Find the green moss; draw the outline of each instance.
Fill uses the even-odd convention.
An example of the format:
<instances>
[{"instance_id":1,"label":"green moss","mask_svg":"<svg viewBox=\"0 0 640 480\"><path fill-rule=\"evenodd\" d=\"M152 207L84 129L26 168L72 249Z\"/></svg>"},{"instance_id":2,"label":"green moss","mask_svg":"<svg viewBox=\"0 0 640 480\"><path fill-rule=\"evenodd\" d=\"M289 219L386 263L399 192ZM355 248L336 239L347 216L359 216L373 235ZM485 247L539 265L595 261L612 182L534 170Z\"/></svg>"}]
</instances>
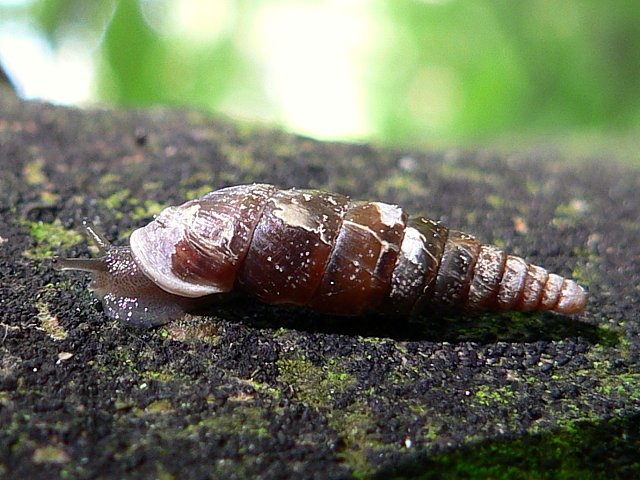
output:
<instances>
[{"instance_id":1,"label":"green moss","mask_svg":"<svg viewBox=\"0 0 640 480\"><path fill-rule=\"evenodd\" d=\"M34 247L24 252L25 256L32 259L49 259L61 250L68 249L82 241L82 237L76 230L68 230L63 227L60 221L57 218L53 223L33 222L25 222L29 229L30 234L36 243Z\"/></svg>"},{"instance_id":2,"label":"green moss","mask_svg":"<svg viewBox=\"0 0 640 480\"><path fill-rule=\"evenodd\" d=\"M568 479L587 478L609 478L612 473L612 463L616 464L614 478L637 478L640 473L640 462L636 453L640 443L638 417L623 417L601 422L573 422L561 431L478 443L456 450L415 459L410 462L380 473L376 478L395 479L452 479L456 478L477 479L521 479L544 478Z\"/></svg>"},{"instance_id":3,"label":"green moss","mask_svg":"<svg viewBox=\"0 0 640 480\"><path fill-rule=\"evenodd\" d=\"M122 184L123 180L121 175L113 172L105 172L100 178L100 185L103 186L110 187L109 190L117 189Z\"/></svg>"},{"instance_id":4,"label":"green moss","mask_svg":"<svg viewBox=\"0 0 640 480\"><path fill-rule=\"evenodd\" d=\"M356 384L355 378L345 370L346 358L330 358L325 365L319 366L304 358L297 357L278 360L278 365L281 381L292 387L301 401L314 408L324 411L328 423L336 432L338 436L344 443L338 454L342 461L349 467L356 478L367 478L374 472L367 456L389 449L376 433L378 429L375 419L369 412L367 405L362 401L357 401L341 409L335 409L331 407L332 400ZM385 341L380 339L366 339L373 343Z\"/></svg>"},{"instance_id":5,"label":"green moss","mask_svg":"<svg viewBox=\"0 0 640 480\"><path fill-rule=\"evenodd\" d=\"M151 402L145 409L146 413L156 414L168 413L174 410L172 405L170 401L166 399L161 399Z\"/></svg>"},{"instance_id":6,"label":"green moss","mask_svg":"<svg viewBox=\"0 0 640 480\"><path fill-rule=\"evenodd\" d=\"M574 199L567 203L558 205L556 208L552 222L553 225L559 228L564 228L573 225L581 218L587 214L589 210L589 205L585 200L579 199Z\"/></svg>"},{"instance_id":7,"label":"green moss","mask_svg":"<svg viewBox=\"0 0 640 480\"><path fill-rule=\"evenodd\" d=\"M60 447L49 445L35 449L32 458L34 463L38 464L42 463L61 464L69 462L70 458L66 451Z\"/></svg>"},{"instance_id":8,"label":"green moss","mask_svg":"<svg viewBox=\"0 0 640 480\"><path fill-rule=\"evenodd\" d=\"M526 313L514 312L508 312L498 315L490 314L480 315L467 322L463 322L458 318L447 319L443 325L449 325L455 335L452 341L461 341L483 339L487 338L498 339L505 341L523 341L531 331L544 331L545 326L544 321L539 315Z\"/></svg>"},{"instance_id":9,"label":"green moss","mask_svg":"<svg viewBox=\"0 0 640 480\"><path fill-rule=\"evenodd\" d=\"M381 198L393 198L399 203L401 203L424 192L425 188L423 184L413 175L405 174L395 174L381 180L375 184L375 193Z\"/></svg>"},{"instance_id":10,"label":"green moss","mask_svg":"<svg viewBox=\"0 0 640 480\"><path fill-rule=\"evenodd\" d=\"M260 408L242 404L238 404L232 411L222 415L214 415L204 418L199 422L187 427L187 432L194 433L203 428L219 434L249 434L261 437L265 437L269 435L268 427L269 423L264 417L264 411Z\"/></svg>"},{"instance_id":11,"label":"green moss","mask_svg":"<svg viewBox=\"0 0 640 480\"><path fill-rule=\"evenodd\" d=\"M34 440L32 440L27 432L23 430L22 422L32 422L32 416L28 414L21 414L19 420L15 415L11 417L9 424L3 424L3 428L5 432L10 433L15 436L10 446L10 453L16 457L22 453L31 450L35 450L36 445Z\"/></svg>"},{"instance_id":12,"label":"green moss","mask_svg":"<svg viewBox=\"0 0 640 480\"><path fill-rule=\"evenodd\" d=\"M318 366L303 358L287 358L278 360L277 364L280 375L280 380L292 387L301 401L315 408L326 406L332 399L341 394L348 388L356 382L353 376L343 370L344 363L336 359L330 359L325 366Z\"/></svg>"},{"instance_id":13,"label":"green moss","mask_svg":"<svg viewBox=\"0 0 640 480\"><path fill-rule=\"evenodd\" d=\"M113 212L115 218L120 218L122 215L123 206L127 203L131 203L132 198L129 190L125 188L120 188L110 195L101 201Z\"/></svg>"},{"instance_id":14,"label":"green moss","mask_svg":"<svg viewBox=\"0 0 640 480\"><path fill-rule=\"evenodd\" d=\"M623 396L629 396L633 400L637 402L640 401L640 374L633 374L623 374L618 377L619 383L616 387L616 394Z\"/></svg>"},{"instance_id":15,"label":"green moss","mask_svg":"<svg viewBox=\"0 0 640 480\"><path fill-rule=\"evenodd\" d=\"M404 364L403 368L391 369L387 375L387 380L390 384L399 386L413 383L420 376L420 372L416 366L409 367Z\"/></svg>"},{"instance_id":16,"label":"green moss","mask_svg":"<svg viewBox=\"0 0 640 480\"><path fill-rule=\"evenodd\" d=\"M129 410L134 406L132 400L116 399L114 402L114 407L116 411L124 411Z\"/></svg>"},{"instance_id":17,"label":"green moss","mask_svg":"<svg viewBox=\"0 0 640 480\"><path fill-rule=\"evenodd\" d=\"M222 153L230 164L228 165L236 167L240 172L250 172L256 170L256 164L254 156L250 149L242 145L234 145L226 143L221 146Z\"/></svg>"},{"instance_id":18,"label":"green moss","mask_svg":"<svg viewBox=\"0 0 640 480\"><path fill-rule=\"evenodd\" d=\"M504 405L508 405L516 399L516 393L512 391L510 386L501 387L496 389L487 385L481 385L476 389L475 398L478 403L484 406Z\"/></svg>"},{"instance_id":19,"label":"green moss","mask_svg":"<svg viewBox=\"0 0 640 480\"><path fill-rule=\"evenodd\" d=\"M113 353L119 365L123 366L129 369L133 372L137 372L138 360L134 357L138 352L134 350L129 347L121 346L117 346ZM109 376L113 375L113 372L109 371Z\"/></svg>"},{"instance_id":20,"label":"green moss","mask_svg":"<svg viewBox=\"0 0 640 480\"><path fill-rule=\"evenodd\" d=\"M43 158L39 157L26 163L23 168L23 178L26 183L31 186L40 186L44 184L49 180L44 170L45 162Z\"/></svg>"},{"instance_id":21,"label":"green moss","mask_svg":"<svg viewBox=\"0 0 640 480\"><path fill-rule=\"evenodd\" d=\"M247 379L238 379L243 384L251 386L255 391L268 396L275 400L279 400L281 397L281 391L278 389L273 387L268 384L258 382L253 380ZM229 400L243 401L243 398L234 397L230 397Z\"/></svg>"},{"instance_id":22,"label":"green moss","mask_svg":"<svg viewBox=\"0 0 640 480\"><path fill-rule=\"evenodd\" d=\"M630 373L615 375L603 375L598 379L598 383L593 387L593 393L600 394L611 399L618 398L627 402L640 402L640 373Z\"/></svg>"},{"instance_id":23,"label":"green moss","mask_svg":"<svg viewBox=\"0 0 640 480\"><path fill-rule=\"evenodd\" d=\"M501 209L510 204L509 203L505 198L504 198L496 194L491 194L487 195L486 200L487 204L497 210L497 209Z\"/></svg>"},{"instance_id":24,"label":"green moss","mask_svg":"<svg viewBox=\"0 0 640 480\"><path fill-rule=\"evenodd\" d=\"M153 380L165 383L175 380L176 376L173 372L169 372L165 370L166 371L147 371L142 373L140 376L148 380Z\"/></svg>"},{"instance_id":25,"label":"green moss","mask_svg":"<svg viewBox=\"0 0 640 480\"><path fill-rule=\"evenodd\" d=\"M176 477L169 472L165 470L163 465L159 463L156 467L157 469L155 477L155 479L160 480L174 480Z\"/></svg>"},{"instance_id":26,"label":"green moss","mask_svg":"<svg viewBox=\"0 0 640 480\"><path fill-rule=\"evenodd\" d=\"M367 456L387 448L376 433L378 428L364 401L357 401L341 409L331 408L332 400L356 384L355 378L345 370L347 358L330 358L325 365L319 366L304 358L297 357L279 360L278 365L281 380L292 387L301 401L324 412L329 426L335 430L338 436L345 443L338 453L342 461L349 467L356 478L368 478L373 471Z\"/></svg>"},{"instance_id":27,"label":"green moss","mask_svg":"<svg viewBox=\"0 0 640 480\"><path fill-rule=\"evenodd\" d=\"M597 346L604 348L615 348L624 355L625 353L629 351L628 347L631 345L619 329L606 324L602 324L597 326Z\"/></svg>"},{"instance_id":28,"label":"green moss","mask_svg":"<svg viewBox=\"0 0 640 480\"><path fill-rule=\"evenodd\" d=\"M64 340L68 335L65 329L60 324L56 316L53 316L50 312L47 304L43 301L39 301L35 304L38 311L37 317L40 323L40 328L46 332L52 339L59 341Z\"/></svg>"},{"instance_id":29,"label":"green moss","mask_svg":"<svg viewBox=\"0 0 640 480\"><path fill-rule=\"evenodd\" d=\"M416 437L419 441L421 439L428 443L434 442L441 437L444 427L441 423L445 422L432 423L434 422L429 421L423 428ZM453 418L452 421L456 421Z\"/></svg>"},{"instance_id":30,"label":"green moss","mask_svg":"<svg viewBox=\"0 0 640 480\"><path fill-rule=\"evenodd\" d=\"M239 139L247 141L253 141L257 137L264 135L268 125L265 125L258 121L244 119L240 118L236 119L234 118L233 123L234 121L235 132ZM210 132L216 132L216 129L211 129ZM227 137L222 139L228 141ZM205 122L208 120L205 116Z\"/></svg>"},{"instance_id":31,"label":"green moss","mask_svg":"<svg viewBox=\"0 0 640 480\"><path fill-rule=\"evenodd\" d=\"M217 323L216 318L194 316L190 315L187 315L175 321L171 322L162 328L161 335L168 340L173 340L191 344L194 343L203 342L211 344L215 344L219 339Z\"/></svg>"},{"instance_id":32,"label":"green moss","mask_svg":"<svg viewBox=\"0 0 640 480\"><path fill-rule=\"evenodd\" d=\"M485 170L467 165L463 166L456 165L452 163L443 163L437 167L435 175L440 175L443 179L463 180L475 183L481 183L491 185L501 185L502 179L497 175L489 173Z\"/></svg>"},{"instance_id":33,"label":"green moss","mask_svg":"<svg viewBox=\"0 0 640 480\"><path fill-rule=\"evenodd\" d=\"M199 198L208 193L216 189L209 184L205 184L198 188L185 190L185 198L192 199ZM195 183L202 183L200 182L192 182Z\"/></svg>"},{"instance_id":34,"label":"green moss","mask_svg":"<svg viewBox=\"0 0 640 480\"><path fill-rule=\"evenodd\" d=\"M593 391L601 394L609 398L613 398L613 396L618 396L633 401L640 401L640 373L628 373L612 376L608 376L601 378L599 384L594 387Z\"/></svg>"},{"instance_id":35,"label":"green moss","mask_svg":"<svg viewBox=\"0 0 640 480\"><path fill-rule=\"evenodd\" d=\"M494 238L492 239L491 240L491 244L497 248L503 250L507 249L507 244L505 240L501 238Z\"/></svg>"},{"instance_id":36,"label":"green moss","mask_svg":"<svg viewBox=\"0 0 640 480\"><path fill-rule=\"evenodd\" d=\"M578 322L571 321L548 314L532 312L507 312L499 314L489 314L479 315L468 321L464 321L458 318L451 318L445 317L437 324L442 336L451 341L478 341L478 339L487 339L514 342L529 341L533 338L539 337L541 332L550 338L557 339L563 339L569 336L584 336L594 343L613 347L617 346L621 340L621 332L599 326L593 326Z\"/></svg>"},{"instance_id":37,"label":"green moss","mask_svg":"<svg viewBox=\"0 0 640 480\"><path fill-rule=\"evenodd\" d=\"M159 191L163 190L165 187L165 182L159 181L145 181L142 185L142 190L147 193L152 197Z\"/></svg>"},{"instance_id":38,"label":"green moss","mask_svg":"<svg viewBox=\"0 0 640 480\"><path fill-rule=\"evenodd\" d=\"M278 338L289 334L291 333L291 330L287 328L283 327L279 327L278 329L273 332L273 334L272 334L274 338Z\"/></svg>"},{"instance_id":39,"label":"green moss","mask_svg":"<svg viewBox=\"0 0 640 480\"><path fill-rule=\"evenodd\" d=\"M375 429L374 419L367 413L367 409L364 405L352 406L346 410L334 411L329 418L329 424L337 433L344 443L344 447L338 452L338 456L351 470L355 478L368 478L373 473L373 469L367 457L367 452L372 452L385 448L379 437L372 433Z\"/></svg>"},{"instance_id":40,"label":"green moss","mask_svg":"<svg viewBox=\"0 0 640 480\"><path fill-rule=\"evenodd\" d=\"M142 219L148 219L152 217L162 211L168 205L163 205L158 202L150 200L144 200L141 204L137 204L134 209L133 214L133 220Z\"/></svg>"},{"instance_id":41,"label":"green moss","mask_svg":"<svg viewBox=\"0 0 640 480\"><path fill-rule=\"evenodd\" d=\"M527 178L524 182L524 186L526 190L530 195L535 196L541 195L541 193L543 185L542 185L538 182L534 180Z\"/></svg>"}]
</instances>

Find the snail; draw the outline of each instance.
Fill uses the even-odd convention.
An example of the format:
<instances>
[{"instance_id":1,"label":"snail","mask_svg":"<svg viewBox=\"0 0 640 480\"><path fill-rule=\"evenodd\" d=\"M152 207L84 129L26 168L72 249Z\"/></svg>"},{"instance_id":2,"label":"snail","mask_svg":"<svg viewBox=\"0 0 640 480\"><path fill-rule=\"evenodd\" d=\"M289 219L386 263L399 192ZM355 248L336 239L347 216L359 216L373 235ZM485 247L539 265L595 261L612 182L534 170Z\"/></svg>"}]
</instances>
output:
<instances>
[{"instance_id":1,"label":"snail","mask_svg":"<svg viewBox=\"0 0 640 480\"><path fill-rule=\"evenodd\" d=\"M112 246L90 223L85 222L85 229L101 251L100 259L58 258L60 269L84 270L92 273L91 289L101 301L108 316L133 325L147 327L163 324L182 315L196 304L213 300L221 294L237 290L256 297L265 303L303 305L322 313L340 315L358 315L369 312L409 315L421 312L433 306L472 312L495 311L550 311L567 315L581 312L586 304L586 293L575 281L559 276L490 245L483 245L470 235L450 229L435 221L425 218L410 219L402 208L388 203L353 201L343 195L316 190L298 189L280 190L269 184L252 184L223 188L181 205L166 208L151 222L131 233L129 247Z\"/></svg>"}]
</instances>

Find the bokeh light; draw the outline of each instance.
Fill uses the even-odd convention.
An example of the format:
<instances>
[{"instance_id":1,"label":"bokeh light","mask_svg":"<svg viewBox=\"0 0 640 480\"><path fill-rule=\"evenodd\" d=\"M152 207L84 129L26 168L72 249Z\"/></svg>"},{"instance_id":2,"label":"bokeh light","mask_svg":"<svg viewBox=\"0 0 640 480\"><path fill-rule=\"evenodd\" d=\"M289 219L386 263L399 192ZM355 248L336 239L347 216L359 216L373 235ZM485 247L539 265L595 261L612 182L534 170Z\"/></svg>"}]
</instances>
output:
<instances>
[{"instance_id":1,"label":"bokeh light","mask_svg":"<svg viewBox=\"0 0 640 480\"><path fill-rule=\"evenodd\" d=\"M22 96L81 106L93 103L121 106L165 105L190 107L277 124L289 130L324 139L367 141L406 145L469 144L500 139L580 138L584 144L606 137L614 143L637 144L640 117L640 10L631 4L603 4L594 0L555 2L538 1L521 3L396 0L359 1L231 0L109 0L98 2L79 0L0 0L0 63Z\"/></svg>"}]
</instances>

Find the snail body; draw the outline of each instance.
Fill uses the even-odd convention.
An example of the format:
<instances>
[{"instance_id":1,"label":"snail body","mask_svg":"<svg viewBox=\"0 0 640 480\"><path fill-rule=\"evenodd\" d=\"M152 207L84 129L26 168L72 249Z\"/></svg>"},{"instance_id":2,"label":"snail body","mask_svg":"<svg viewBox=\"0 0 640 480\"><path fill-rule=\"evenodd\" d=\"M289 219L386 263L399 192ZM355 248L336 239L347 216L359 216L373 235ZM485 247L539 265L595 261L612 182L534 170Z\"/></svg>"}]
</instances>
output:
<instances>
[{"instance_id":1,"label":"snail body","mask_svg":"<svg viewBox=\"0 0 640 480\"><path fill-rule=\"evenodd\" d=\"M483 245L472 236L448 228L433 220L424 218L411 219L399 206L378 202L356 202L343 195L314 190L297 189L281 190L265 183L224 188L177 206L165 208L152 222L132 232L129 247L113 247L90 225L85 226L101 251L101 257L92 259L60 259L60 268L91 271L93 275L91 288L102 302L108 316L139 326L160 325L180 316L196 303L235 290L254 296L266 303L303 305L323 313L341 315L358 315L372 311L405 315L415 314L434 306L452 307L471 312L516 310L521 311L546 310L562 314L578 314L586 305L586 293L575 281L561 277L490 245Z\"/></svg>"}]
</instances>

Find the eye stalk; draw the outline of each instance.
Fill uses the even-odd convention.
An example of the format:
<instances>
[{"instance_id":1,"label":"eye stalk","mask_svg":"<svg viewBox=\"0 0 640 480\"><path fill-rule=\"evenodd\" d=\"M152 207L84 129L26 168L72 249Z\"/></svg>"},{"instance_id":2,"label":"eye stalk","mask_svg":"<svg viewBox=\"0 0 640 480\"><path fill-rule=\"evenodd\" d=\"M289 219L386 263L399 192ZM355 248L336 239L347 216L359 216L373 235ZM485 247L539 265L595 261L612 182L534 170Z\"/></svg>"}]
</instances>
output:
<instances>
[{"instance_id":1,"label":"eye stalk","mask_svg":"<svg viewBox=\"0 0 640 480\"><path fill-rule=\"evenodd\" d=\"M101 257L96 258L86 259L82 258L54 257L53 262L59 270L78 270L90 272L107 272L107 267L105 257L112 246L106 238L95 226L92 222L85 218L82 222L82 226L85 234L98 248Z\"/></svg>"},{"instance_id":2,"label":"eye stalk","mask_svg":"<svg viewBox=\"0 0 640 480\"><path fill-rule=\"evenodd\" d=\"M143 273L134 258L129 247L113 246L99 230L85 218L82 223L85 235L98 247L100 257L93 258L54 258L53 262L60 270L74 270L90 272L93 276L89 288L103 304L104 311L108 316L133 326L146 328L166 323L184 315L186 302L181 298L162 290Z\"/></svg>"}]
</instances>

